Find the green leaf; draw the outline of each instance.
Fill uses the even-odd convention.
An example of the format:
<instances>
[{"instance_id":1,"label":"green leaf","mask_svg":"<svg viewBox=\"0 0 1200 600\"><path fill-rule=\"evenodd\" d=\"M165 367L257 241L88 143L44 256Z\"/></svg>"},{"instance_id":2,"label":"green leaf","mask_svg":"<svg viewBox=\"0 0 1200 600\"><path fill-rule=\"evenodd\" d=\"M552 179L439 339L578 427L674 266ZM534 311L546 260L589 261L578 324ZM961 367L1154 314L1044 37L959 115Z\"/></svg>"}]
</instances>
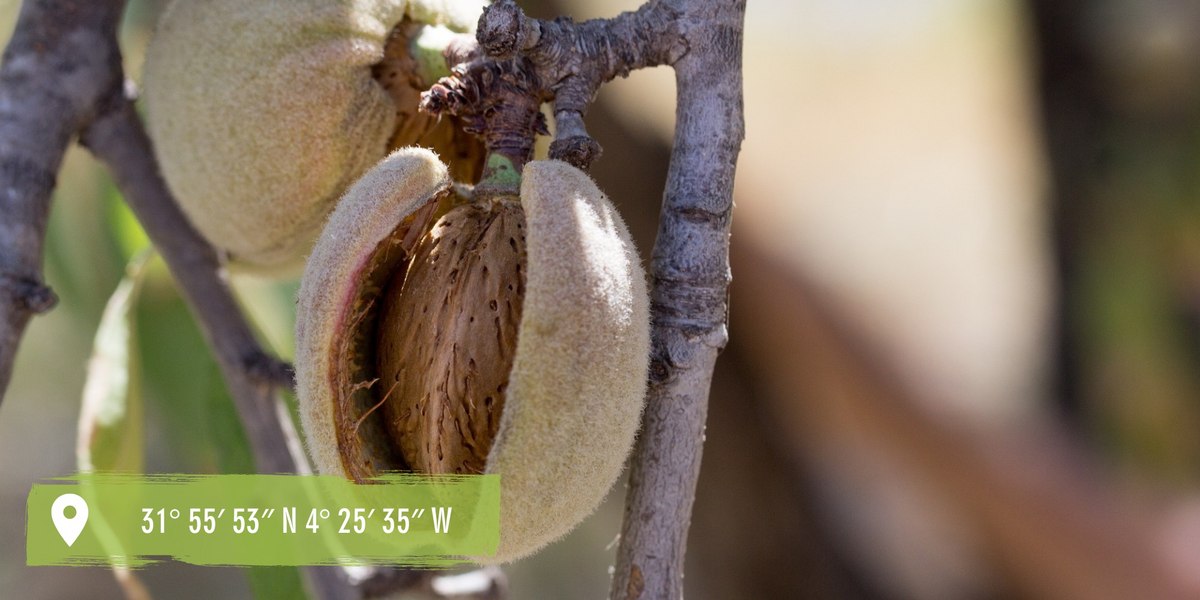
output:
<instances>
[{"instance_id":1,"label":"green leaf","mask_svg":"<svg viewBox=\"0 0 1200 600\"><path fill-rule=\"evenodd\" d=\"M248 569L248 577L254 596L257 600L291 600L307 598L307 594L304 588L299 569L292 567L253 567Z\"/></svg>"},{"instance_id":2,"label":"green leaf","mask_svg":"<svg viewBox=\"0 0 1200 600\"><path fill-rule=\"evenodd\" d=\"M144 371L145 395L157 418L156 425L162 428L162 438L169 440L168 449L172 456L172 468L182 472L214 473L222 470L215 454L210 422L209 405L213 390L221 390L223 385L213 357L189 310L177 293L170 277L165 271L150 269L138 308L139 330L137 334L142 351L141 360Z\"/></svg>"},{"instance_id":3,"label":"green leaf","mask_svg":"<svg viewBox=\"0 0 1200 600\"><path fill-rule=\"evenodd\" d=\"M122 198L115 186L111 185L108 189L107 216L110 232L117 244L122 254L127 257L133 257L150 247L150 242L146 234L138 221Z\"/></svg>"}]
</instances>

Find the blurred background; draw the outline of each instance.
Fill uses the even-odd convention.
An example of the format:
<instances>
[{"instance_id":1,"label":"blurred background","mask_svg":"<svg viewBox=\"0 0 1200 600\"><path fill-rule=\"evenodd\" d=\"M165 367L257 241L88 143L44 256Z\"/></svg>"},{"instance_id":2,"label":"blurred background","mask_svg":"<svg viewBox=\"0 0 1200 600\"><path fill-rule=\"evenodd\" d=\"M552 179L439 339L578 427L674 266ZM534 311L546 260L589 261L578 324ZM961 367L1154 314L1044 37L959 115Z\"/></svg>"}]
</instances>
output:
<instances>
[{"instance_id":1,"label":"blurred background","mask_svg":"<svg viewBox=\"0 0 1200 600\"><path fill-rule=\"evenodd\" d=\"M688 599L763 598L1200 598L1200 4L1179 0L749 0L744 47L747 134L738 168L732 258L731 343L718 362L687 564ZM46 278L62 299L55 311L34 320L24 339L9 392L0 410L0 540L0 596L22 598L125 597L107 569L24 567L24 502L31 483L77 471L76 431L93 337L127 263L148 245L105 173L85 152L73 148L59 177L46 252ZM245 440L212 360L162 263L150 260L135 309L130 411L139 411L147 472L249 471ZM592 172L624 214L645 257L652 245L673 131L673 72L655 68L604 87L588 125L606 152ZM512 598L598 598L606 596L625 490L619 486L599 512L568 538L507 569ZM158 598L292 597L299 585L295 570L203 568L171 563L137 573ZM239 295L270 346L290 359L294 283L237 280ZM128 74L136 74L161 1L133 0L121 33ZM637 0L535 0L521 2L532 16L601 17L636 8ZM0 0L0 40L8 38L19 2Z\"/></svg>"}]
</instances>

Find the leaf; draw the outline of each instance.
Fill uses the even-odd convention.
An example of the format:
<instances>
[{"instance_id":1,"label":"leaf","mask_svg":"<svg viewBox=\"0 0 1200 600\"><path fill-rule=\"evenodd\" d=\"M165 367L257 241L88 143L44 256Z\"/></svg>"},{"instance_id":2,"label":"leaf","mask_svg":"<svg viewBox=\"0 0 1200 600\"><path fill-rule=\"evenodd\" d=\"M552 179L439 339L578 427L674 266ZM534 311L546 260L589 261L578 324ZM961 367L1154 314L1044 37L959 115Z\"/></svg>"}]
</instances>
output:
<instances>
[{"instance_id":1,"label":"leaf","mask_svg":"<svg viewBox=\"0 0 1200 600\"><path fill-rule=\"evenodd\" d=\"M139 377L143 361L147 368L146 377L157 397L161 397L167 424L182 435L169 435L187 462L206 463L223 473L247 473L255 471L248 442L220 372L205 343L180 298L173 294L167 299L148 292L146 306L139 306L139 293L148 276L157 272L149 266L151 253L145 251L132 260L126 275L110 299L99 326L85 389L78 450L80 471L97 470L143 471L143 406ZM245 570L255 598L266 600L305 598L301 573L294 567L256 567ZM108 547L114 558L114 572L129 598L150 598L133 572L119 565L120 547ZM134 327L138 316L146 331ZM154 351L140 354L139 344Z\"/></svg>"},{"instance_id":2,"label":"leaf","mask_svg":"<svg viewBox=\"0 0 1200 600\"><path fill-rule=\"evenodd\" d=\"M96 334L84 388L77 445L77 462L81 471L107 471L142 472L144 468L144 413L139 384L139 372L136 347L134 310L146 264L151 256L151 252L142 252L132 259L127 268L126 274L108 301Z\"/></svg>"},{"instance_id":3,"label":"leaf","mask_svg":"<svg viewBox=\"0 0 1200 600\"><path fill-rule=\"evenodd\" d=\"M219 368L191 313L172 285L168 274L152 268L149 272L144 296L138 310L141 327L137 333L142 347L146 350L142 355L147 396L154 405L179 468L190 472L255 473L253 459L247 438ZM243 569L254 596L257 600L289 600L306 597L299 568L291 567L254 567Z\"/></svg>"},{"instance_id":4,"label":"leaf","mask_svg":"<svg viewBox=\"0 0 1200 600\"><path fill-rule=\"evenodd\" d=\"M84 388L77 438L77 461L80 472L106 471L142 472L144 468L144 414L139 384L138 354L134 334L137 299L147 264L153 253L145 250L133 258L126 267L126 273L107 303L96 334ZM132 571L128 569L123 558L126 554L103 515L96 514L93 526L109 554L115 577L130 600L149 600L150 593Z\"/></svg>"},{"instance_id":5,"label":"leaf","mask_svg":"<svg viewBox=\"0 0 1200 600\"><path fill-rule=\"evenodd\" d=\"M213 391L223 389L223 383L211 352L187 307L177 293L168 274L151 268L138 308L139 329L137 335L142 351L140 358L144 373L143 378L146 400L155 407L156 424L162 428L162 437L167 440L173 470L192 473L213 473L223 471L215 454L210 422L215 417L208 412Z\"/></svg>"},{"instance_id":6,"label":"leaf","mask_svg":"<svg viewBox=\"0 0 1200 600\"><path fill-rule=\"evenodd\" d=\"M294 567L252 567L247 569L247 574L254 597L258 600L291 600L307 598L299 569Z\"/></svg>"},{"instance_id":7,"label":"leaf","mask_svg":"<svg viewBox=\"0 0 1200 600\"><path fill-rule=\"evenodd\" d=\"M119 248L123 256L133 258L150 247L150 241L137 219L122 198L120 193L115 186L110 185L108 191L107 216L109 232Z\"/></svg>"}]
</instances>

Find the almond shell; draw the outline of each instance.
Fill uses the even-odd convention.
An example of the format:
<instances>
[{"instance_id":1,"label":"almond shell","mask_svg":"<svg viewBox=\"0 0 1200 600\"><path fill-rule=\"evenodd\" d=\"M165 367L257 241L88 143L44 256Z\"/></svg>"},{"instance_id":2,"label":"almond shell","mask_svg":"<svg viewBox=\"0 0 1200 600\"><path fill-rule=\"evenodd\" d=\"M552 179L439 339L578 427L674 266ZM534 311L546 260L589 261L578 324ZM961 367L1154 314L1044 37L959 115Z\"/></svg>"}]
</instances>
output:
<instances>
[{"instance_id":1,"label":"almond shell","mask_svg":"<svg viewBox=\"0 0 1200 600\"><path fill-rule=\"evenodd\" d=\"M496 556L475 558L481 563L502 563L526 556L566 534L594 511L619 477L634 441L643 405L649 353L649 305L644 272L628 232L616 209L585 173L561 161L534 161L525 166L520 193L526 229L526 284L513 364L497 434L484 472L501 475L501 542ZM363 366L350 358L347 330L367 312L376 286L364 275L409 236L398 224L411 222L415 213L425 210L447 186L446 169L428 150L406 149L392 154L354 185L339 204L312 252L299 293L296 370L302 422L309 451L320 472L361 479L387 467L385 443L356 425L373 400Z\"/></svg>"}]
</instances>

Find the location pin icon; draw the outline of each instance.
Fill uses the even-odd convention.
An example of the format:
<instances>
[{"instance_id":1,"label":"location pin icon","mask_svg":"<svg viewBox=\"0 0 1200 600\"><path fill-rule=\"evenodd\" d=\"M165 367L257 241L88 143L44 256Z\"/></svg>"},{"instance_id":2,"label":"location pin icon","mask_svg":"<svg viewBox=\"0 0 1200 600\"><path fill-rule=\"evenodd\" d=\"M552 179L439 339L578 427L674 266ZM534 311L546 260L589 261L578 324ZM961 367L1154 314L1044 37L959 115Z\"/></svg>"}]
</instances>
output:
<instances>
[{"instance_id":1,"label":"location pin icon","mask_svg":"<svg viewBox=\"0 0 1200 600\"><path fill-rule=\"evenodd\" d=\"M54 525L66 544L71 547L81 533L87 521L89 514L88 505L82 497L73 493L65 493L56 498L51 507L51 514ZM68 507L75 509L73 515L68 517L65 513Z\"/></svg>"}]
</instances>

